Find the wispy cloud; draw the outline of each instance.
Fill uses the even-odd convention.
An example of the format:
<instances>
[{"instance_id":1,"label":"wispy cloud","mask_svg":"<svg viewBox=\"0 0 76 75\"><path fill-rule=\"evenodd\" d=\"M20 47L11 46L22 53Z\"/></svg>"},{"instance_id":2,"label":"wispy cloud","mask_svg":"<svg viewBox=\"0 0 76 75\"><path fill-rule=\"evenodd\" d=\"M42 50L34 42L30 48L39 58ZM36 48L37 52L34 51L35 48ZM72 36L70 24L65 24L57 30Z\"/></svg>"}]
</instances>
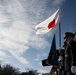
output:
<instances>
[{"instance_id":1,"label":"wispy cloud","mask_svg":"<svg viewBox=\"0 0 76 75\"><path fill-rule=\"evenodd\" d=\"M55 2L54 0L52 4L54 7L54 5L58 7L62 5L64 5L62 4L66 1L64 0L55 0Z\"/></svg>"},{"instance_id":2,"label":"wispy cloud","mask_svg":"<svg viewBox=\"0 0 76 75\"><path fill-rule=\"evenodd\" d=\"M6 63L10 61L5 60L12 57L10 56L5 52L2 50L0 50L0 64Z\"/></svg>"},{"instance_id":3,"label":"wispy cloud","mask_svg":"<svg viewBox=\"0 0 76 75\"><path fill-rule=\"evenodd\" d=\"M29 25L28 27L27 25L22 19L23 15L22 17L22 14L24 10L24 9L20 3L19 1L10 1L12 0L6 2L5 0L6 4L9 4L7 6L5 5L6 6L1 6L0 9L1 7L0 18L1 16L0 25L0 48L3 49L8 50L15 58L16 56L16 60L17 58L21 63L26 64L29 62L27 61L26 60L26 59L21 56L23 53L24 52L28 49L29 49L28 45L30 32L28 29ZM8 25L9 24L11 25Z\"/></svg>"},{"instance_id":4,"label":"wispy cloud","mask_svg":"<svg viewBox=\"0 0 76 75\"><path fill-rule=\"evenodd\" d=\"M7 56L5 52L1 51L0 52L0 58Z\"/></svg>"},{"instance_id":5,"label":"wispy cloud","mask_svg":"<svg viewBox=\"0 0 76 75\"><path fill-rule=\"evenodd\" d=\"M3 6L0 5L0 27L2 23L3 23L3 24L8 22L9 21L8 16L4 15L5 14Z\"/></svg>"},{"instance_id":6,"label":"wispy cloud","mask_svg":"<svg viewBox=\"0 0 76 75\"><path fill-rule=\"evenodd\" d=\"M48 73L48 71L44 70L39 70L40 73Z\"/></svg>"},{"instance_id":7,"label":"wispy cloud","mask_svg":"<svg viewBox=\"0 0 76 75\"><path fill-rule=\"evenodd\" d=\"M46 56L47 59L47 54L44 52L43 53L41 52L41 53L37 54L37 56L35 60L38 61L41 59L41 57L45 57ZM42 53L42 54L41 54ZM41 64L40 65L41 65Z\"/></svg>"},{"instance_id":8,"label":"wispy cloud","mask_svg":"<svg viewBox=\"0 0 76 75\"><path fill-rule=\"evenodd\" d=\"M24 58L18 55L16 54L18 53L14 53L14 52L10 50L10 52L15 58L16 56L17 61L18 60L23 64L29 64L29 62Z\"/></svg>"}]
</instances>

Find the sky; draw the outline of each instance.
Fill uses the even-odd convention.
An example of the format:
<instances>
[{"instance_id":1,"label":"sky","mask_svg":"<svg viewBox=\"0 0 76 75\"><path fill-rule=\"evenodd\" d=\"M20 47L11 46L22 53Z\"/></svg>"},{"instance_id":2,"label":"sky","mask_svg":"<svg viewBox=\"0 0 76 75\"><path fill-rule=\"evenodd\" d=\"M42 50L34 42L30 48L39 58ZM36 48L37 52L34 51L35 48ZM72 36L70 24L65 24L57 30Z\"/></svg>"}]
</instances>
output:
<instances>
[{"instance_id":1,"label":"sky","mask_svg":"<svg viewBox=\"0 0 76 75\"><path fill-rule=\"evenodd\" d=\"M60 9L60 14L61 32L61 46L62 48L63 44L64 39L63 39L65 31L66 32L76 32L75 26L76 27L75 23L76 15L76 0L30 0L0 0L0 60L1 64L7 64L7 63L20 69L21 72L25 71L27 67L28 68L32 68L38 70L40 72L45 72L45 73L50 71L51 67L52 66L48 66L44 67L43 68L41 60L42 62L42 60L47 58L50 50L51 44L53 37L54 33L56 36L56 48L59 49L59 26L57 25L54 29L47 33L42 35L37 35L36 33L35 26L43 21L49 17L58 9Z\"/></svg>"}]
</instances>

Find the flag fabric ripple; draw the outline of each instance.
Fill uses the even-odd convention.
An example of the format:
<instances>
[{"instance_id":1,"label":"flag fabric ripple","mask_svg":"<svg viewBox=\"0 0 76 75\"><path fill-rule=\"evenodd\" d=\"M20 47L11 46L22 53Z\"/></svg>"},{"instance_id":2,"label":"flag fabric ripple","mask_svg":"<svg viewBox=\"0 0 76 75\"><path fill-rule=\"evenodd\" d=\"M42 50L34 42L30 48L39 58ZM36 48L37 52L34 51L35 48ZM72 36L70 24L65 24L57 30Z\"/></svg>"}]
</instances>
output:
<instances>
[{"instance_id":1,"label":"flag fabric ripple","mask_svg":"<svg viewBox=\"0 0 76 75\"><path fill-rule=\"evenodd\" d=\"M59 20L59 9L47 19L39 24L35 26L36 32L36 34L44 34L48 32L54 28L57 24Z\"/></svg>"}]
</instances>

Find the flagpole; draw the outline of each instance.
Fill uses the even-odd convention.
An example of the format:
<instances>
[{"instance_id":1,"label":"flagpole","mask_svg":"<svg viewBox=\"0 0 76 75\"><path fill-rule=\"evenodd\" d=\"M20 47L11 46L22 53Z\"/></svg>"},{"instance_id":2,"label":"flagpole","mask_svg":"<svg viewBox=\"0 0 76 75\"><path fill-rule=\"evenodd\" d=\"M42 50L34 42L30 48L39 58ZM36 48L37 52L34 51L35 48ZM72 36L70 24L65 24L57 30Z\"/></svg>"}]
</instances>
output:
<instances>
[{"instance_id":1,"label":"flagpole","mask_svg":"<svg viewBox=\"0 0 76 75\"><path fill-rule=\"evenodd\" d=\"M61 26L59 22L59 45L61 49Z\"/></svg>"}]
</instances>

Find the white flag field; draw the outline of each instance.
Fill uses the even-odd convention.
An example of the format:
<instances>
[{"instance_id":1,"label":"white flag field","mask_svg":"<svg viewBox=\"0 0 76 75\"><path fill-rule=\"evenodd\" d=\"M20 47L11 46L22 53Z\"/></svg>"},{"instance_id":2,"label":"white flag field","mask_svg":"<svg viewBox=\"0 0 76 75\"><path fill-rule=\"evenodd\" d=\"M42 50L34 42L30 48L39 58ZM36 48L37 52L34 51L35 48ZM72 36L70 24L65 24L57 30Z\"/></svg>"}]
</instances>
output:
<instances>
[{"instance_id":1,"label":"white flag field","mask_svg":"<svg viewBox=\"0 0 76 75\"><path fill-rule=\"evenodd\" d=\"M48 32L54 28L57 24L59 21L59 8L55 13L50 16L50 17L39 24L35 26L36 32L36 34L44 34Z\"/></svg>"}]
</instances>

